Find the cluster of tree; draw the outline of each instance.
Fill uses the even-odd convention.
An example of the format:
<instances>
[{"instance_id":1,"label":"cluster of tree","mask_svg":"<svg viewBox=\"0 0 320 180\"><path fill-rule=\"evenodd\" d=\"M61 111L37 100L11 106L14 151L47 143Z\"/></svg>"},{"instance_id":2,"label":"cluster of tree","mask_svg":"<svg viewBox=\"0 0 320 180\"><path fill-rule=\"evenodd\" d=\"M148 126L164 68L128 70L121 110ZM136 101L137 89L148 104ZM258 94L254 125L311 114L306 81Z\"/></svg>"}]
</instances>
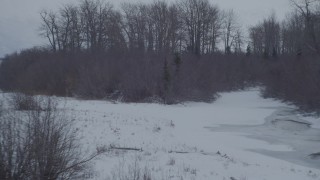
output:
<instances>
[{"instance_id":1,"label":"cluster of tree","mask_svg":"<svg viewBox=\"0 0 320 180\"><path fill-rule=\"evenodd\" d=\"M106 52L114 51L125 52L129 51L134 52L147 52L162 53L169 52L173 53L180 52L191 52L195 54L206 54L216 52L218 41L223 40L226 51L230 52L232 47L236 51L240 51L242 43L242 36L233 11L224 12L207 0L182 0L176 3L169 3L159 0L149 4L135 3L126 3L122 4L120 9L114 8L112 4L97 0L84 0L78 5L68 5L64 7L58 12L45 11L41 12L42 23L41 30L43 36L47 38L53 51L76 52L86 50L96 53L101 51Z\"/></svg>"},{"instance_id":2,"label":"cluster of tree","mask_svg":"<svg viewBox=\"0 0 320 180\"><path fill-rule=\"evenodd\" d=\"M251 53L251 46L254 55L265 58L273 57L273 62L263 65L263 77L259 80L265 85L264 96L275 97L295 104L306 110L320 110L319 100L320 96L320 61L319 57L320 53L320 1L316 0L302 0L298 1L290 0L295 10L282 22L277 21L274 14L249 29L250 41L249 53Z\"/></svg>"},{"instance_id":3,"label":"cluster of tree","mask_svg":"<svg viewBox=\"0 0 320 180\"><path fill-rule=\"evenodd\" d=\"M320 107L316 101L320 95L319 77L320 8L319 1L303 0L297 2L292 0L295 10L286 20L281 23L272 15L256 25L249 29L249 42L246 53L242 52L244 41L240 28L232 11L222 11L207 0L182 0L178 2L169 4L163 1L156 1L150 4L134 3L124 3L119 11L110 4L97 0L84 0L78 5L67 5L58 12L42 11L41 16L43 21L41 33L48 39L50 46L46 48L35 48L23 51L18 54L13 54L6 57L0 67L0 88L6 91L17 91L65 96L75 96L85 98L95 98L120 99L127 102L148 101L158 101L166 103L175 103L183 101L208 101L214 99L217 92L239 89L253 85L265 85L265 95L281 98L305 107L309 107L315 109Z\"/></svg>"},{"instance_id":4,"label":"cluster of tree","mask_svg":"<svg viewBox=\"0 0 320 180\"><path fill-rule=\"evenodd\" d=\"M268 57L276 57L280 54L293 54L297 55L306 54L320 54L320 9L320 5L319 1L311 0L305 0L297 1L291 0L292 5L295 7L295 11L288 15L286 19L281 23L277 21L274 14L269 17L265 19L260 23L250 28L249 33L251 45L254 54L258 55L262 55L267 58Z\"/></svg>"},{"instance_id":5,"label":"cluster of tree","mask_svg":"<svg viewBox=\"0 0 320 180\"><path fill-rule=\"evenodd\" d=\"M302 57L286 56L287 57L282 56L280 60L270 63L269 63L263 68L264 74L261 80L265 87L263 95L267 97L271 97L283 100L289 103L294 104L301 108L301 110L308 111L320 111L320 60L319 56Z\"/></svg>"},{"instance_id":6,"label":"cluster of tree","mask_svg":"<svg viewBox=\"0 0 320 180\"><path fill-rule=\"evenodd\" d=\"M123 4L121 10L116 10L111 4L96 0L84 0L78 5L67 5L58 12L41 11L42 22L41 32L49 41L49 47L28 49L5 57L0 65L0 88L5 91L17 91L27 93L118 100L129 102L156 101L164 103L175 103L183 101L212 101L218 92L236 90L255 85L263 85L265 96L278 98L295 104L306 110L320 110L320 10L319 1L308 0L292 1L295 11L282 23L278 22L273 14L249 30L250 41L246 55L241 52L244 40L233 11L225 12L210 4L208 0L182 0L177 3L169 4L163 1L156 1L150 4L130 3ZM0 177L7 179L63 179L78 178L88 161L105 151L103 147L91 156L81 159L79 148L69 120L58 111L56 103L50 99L43 100L17 94L12 99L12 104L17 110L3 112L0 101ZM218 51L219 42L222 42L224 52Z\"/></svg>"},{"instance_id":7,"label":"cluster of tree","mask_svg":"<svg viewBox=\"0 0 320 180\"><path fill-rule=\"evenodd\" d=\"M205 55L200 57L192 54L175 55L165 54L142 54L138 55L135 53L117 54L107 53L93 54L84 52L72 55L61 53L54 53L46 49L30 49L14 55L8 56L0 67L0 86L3 91L18 91L30 93L66 96L75 96L85 98L96 98L119 99L131 102L157 100L167 103L171 103L189 100L190 101L209 101L213 99L216 92L221 91L233 90L245 87L245 84L252 83L256 80L253 71L257 69L251 69L252 64L256 63L253 58L242 57L234 55L226 56L222 54Z\"/></svg>"}]
</instances>

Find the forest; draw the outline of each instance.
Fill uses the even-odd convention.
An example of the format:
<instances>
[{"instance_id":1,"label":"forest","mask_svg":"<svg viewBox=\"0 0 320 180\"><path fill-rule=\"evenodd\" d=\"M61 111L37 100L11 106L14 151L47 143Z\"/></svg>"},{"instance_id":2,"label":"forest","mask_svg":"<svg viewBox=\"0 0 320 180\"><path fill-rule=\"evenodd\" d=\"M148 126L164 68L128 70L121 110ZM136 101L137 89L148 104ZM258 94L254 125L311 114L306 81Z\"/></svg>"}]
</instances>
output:
<instances>
[{"instance_id":1,"label":"forest","mask_svg":"<svg viewBox=\"0 0 320 180\"><path fill-rule=\"evenodd\" d=\"M64 5L59 11L43 10L39 15L42 21L39 25L40 34L48 41L47 45L26 49L20 52L7 55L0 66L0 87L3 91L16 92L21 92L32 95L36 94L75 97L86 99L103 99L127 102L156 102L170 104L188 101L200 101L209 102L215 100L219 92L231 91L257 86L262 87L263 97L272 97L297 105L303 110L320 111L320 2L311 0L291 1L292 9L285 20L279 21L274 13L248 29L244 31L234 10L223 10L208 0L181 0L173 3L157 0L150 3L124 3L119 7L115 7L112 3L99 0L84 0L77 4Z\"/></svg>"},{"instance_id":2,"label":"forest","mask_svg":"<svg viewBox=\"0 0 320 180\"><path fill-rule=\"evenodd\" d=\"M74 4L66 4L56 11L45 9L40 12L39 34L48 43L7 55L0 59L0 180L45 180L90 179L136 180L213 179L236 180L259 179L286 179L295 180L319 178L319 153L320 73L320 0L290 0L291 10L284 20L279 20L274 12L246 30L235 11L221 9L210 0L179 0L170 3L164 0L155 0L149 3L129 2L117 6L110 2L99 0L82 0Z\"/></svg>"}]
</instances>

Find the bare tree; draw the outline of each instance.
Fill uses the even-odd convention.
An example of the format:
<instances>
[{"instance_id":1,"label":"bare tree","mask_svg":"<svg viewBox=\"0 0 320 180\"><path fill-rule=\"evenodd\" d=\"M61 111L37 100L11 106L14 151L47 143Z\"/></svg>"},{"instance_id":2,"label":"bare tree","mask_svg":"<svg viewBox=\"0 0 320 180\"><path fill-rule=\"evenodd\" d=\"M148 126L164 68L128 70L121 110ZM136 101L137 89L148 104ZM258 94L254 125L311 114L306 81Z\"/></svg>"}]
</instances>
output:
<instances>
[{"instance_id":1,"label":"bare tree","mask_svg":"<svg viewBox=\"0 0 320 180\"><path fill-rule=\"evenodd\" d=\"M265 56L274 55L275 53L278 54L280 53L280 25L276 20L275 14L272 14L271 16L263 21L264 35L264 54Z\"/></svg>"},{"instance_id":2,"label":"bare tree","mask_svg":"<svg viewBox=\"0 0 320 180\"><path fill-rule=\"evenodd\" d=\"M41 35L47 38L51 46L53 51L56 51L61 49L61 45L59 36L59 32L57 22L57 15L54 13L49 11L43 10L40 14L42 20L42 24L40 28L41 32Z\"/></svg>"},{"instance_id":3,"label":"bare tree","mask_svg":"<svg viewBox=\"0 0 320 180\"><path fill-rule=\"evenodd\" d=\"M71 5L67 5L60 9L59 13L54 13L46 11L41 12L42 21L41 32L48 39L53 51L74 52L84 50L88 50L91 52L105 52L111 50L121 49L125 50L126 47L122 29L122 17L120 13L114 10L112 5L99 0L92 1L88 0L83 0L79 6Z\"/></svg>"},{"instance_id":4,"label":"bare tree","mask_svg":"<svg viewBox=\"0 0 320 180\"><path fill-rule=\"evenodd\" d=\"M148 13L147 9L148 10L147 6L143 4L137 4L125 3L123 4L122 5L122 10L124 14L124 19L123 28L126 34L129 49L134 51L138 49L138 52L145 52L146 48L146 38L147 25L146 27L147 21L147 16L144 16Z\"/></svg>"},{"instance_id":5,"label":"bare tree","mask_svg":"<svg viewBox=\"0 0 320 180\"><path fill-rule=\"evenodd\" d=\"M263 53L264 45L263 40L264 36L264 32L263 28L260 24L250 28L249 31L250 42L252 47L253 47L253 53L256 55L261 55Z\"/></svg>"},{"instance_id":6,"label":"bare tree","mask_svg":"<svg viewBox=\"0 0 320 180\"><path fill-rule=\"evenodd\" d=\"M169 42L170 44L169 33L170 25L172 25L169 21L169 10L168 5L166 2L162 1L155 1L151 6L150 10L151 16L151 18L154 23L154 27L155 33L154 31L155 41L155 51L159 53L165 51L164 49L170 50L169 49Z\"/></svg>"},{"instance_id":7,"label":"bare tree","mask_svg":"<svg viewBox=\"0 0 320 180\"><path fill-rule=\"evenodd\" d=\"M237 54L241 54L242 52L242 48L244 41L243 43L243 38L242 31L239 29L238 29L235 34L234 38L233 49L234 47L234 52Z\"/></svg>"},{"instance_id":8,"label":"bare tree","mask_svg":"<svg viewBox=\"0 0 320 180\"><path fill-rule=\"evenodd\" d=\"M223 25L222 18L223 18L221 12L217 6L212 6L210 9L210 16L209 14L210 20L211 22L209 23L208 36L207 52L209 53L213 53L215 52L217 48L218 40L220 38L222 29L222 23Z\"/></svg>"},{"instance_id":9,"label":"bare tree","mask_svg":"<svg viewBox=\"0 0 320 180\"><path fill-rule=\"evenodd\" d=\"M303 24L303 19L300 15L296 13L292 13L287 19L287 20L282 23L281 30L281 50L282 54L302 54L302 52L304 45L304 30L303 26L300 25Z\"/></svg>"},{"instance_id":10,"label":"bare tree","mask_svg":"<svg viewBox=\"0 0 320 180\"><path fill-rule=\"evenodd\" d=\"M179 20L180 13L177 5L175 4L173 4L169 6L168 11L168 16L169 26L168 33L169 49L170 49L172 53L179 52L181 52L181 47L183 39L182 23L180 18Z\"/></svg>"},{"instance_id":11,"label":"bare tree","mask_svg":"<svg viewBox=\"0 0 320 180\"><path fill-rule=\"evenodd\" d=\"M268 57L272 55L275 56L276 54L280 54L281 48L280 41L281 43L281 34L280 23L276 21L275 15L273 14L268 18L264 19L264 21L251 28L250 29L250 37L254 53L258 55L264 55L264 57Z\"/></svg>"},{"instance_id":12,"label":"bare tree","mask_svg":"<svg viewBox=\"0 0 320 180\"><path fill-rule=\"evenodd\" d=\"M61 9L60 10L59 22L60 36L62 44L62 47L63 51L69 51L73 52L80 51L82 46L83 41L82 40L82 26L80 18L79 8L73 5L67 5Z\"/></svg>"},{"instance_id":13,"label":"bare tree","mask_svg":"<svg viewBox=\"0 0 320 180\"><path fill-rule=\"evenodd\" d=\"M238 31L238 27L236 18L235 14L233 10L229 10L229 11L224 12L223 25L223 36L225 53L228 54L232 53L231 52L231 47L233 46L237 31Z\"/></svg>"},{"instance_id":14,"label":"bare tree","mask_svg":"<svg viewBox=\"0 0 320 180\"><path fill-rule=\"evenodd\" d=\"M123 18L120 12L113 10L110 13L108 18L106 19L105 20L105 24L104 24L106 31L106 47L108 51L113 52L125 52L127 49L127 45L125 39L125 37L122 26Z\"/></svg>"},{"instance_id":15,"label":"bare tree","mask_svg":"<svg viewBox=\"0 0 320 180\"><path fill-rule=\"evenodd\" d=\"M210 40L209 36L211 36L211 44L210 42L211 49L215 49L211 46L215 46L217 34L218 22L217 24L218 16L218 9L210 4L208 0L184 0L179 3L181 17L184 27L184 31L186 32L187 40L186 45L187 43L187 50L194 53L198 55L205 52L205 48L209 49L207 45ZM209 30L211 31L210 35L209 32Z\"/></svg>"},{"instance_id":16,"label":"bare tree","mask_svg":"<svg viewBox=\"0 0 320 180\"><path fill-rule=\"evenodd\" d=\"M106 34L107 28L107 23L110 18L111 15L112 17L113 9L112 11L113 7L110 3L105 3L101 1L92 1L86 0L82 2L80 6L81 10L81 16L84 32L84 38L86 43L85 44L87 49L90 49L91 52L104 51L106 48L108 40L107 33Z\"/></svg>"},{"instance_id":17,"label":"bare tree","mask_svg":"<svg viewBox=\"0 0 320 180\"><path fill-rule=\"evenodd\" d=\"M305 46L310 50L319 54L320 52L319 45L320 37L320 35L316 32L320 30L315 28L318 26L316 24L319 19L318 19L316 10L317 4L319 7L319 1L317 0L299 0L301 1L294 0L290 0L293 5L296 9L302 16L304 19L305 37Z\"/></svg>"}]
</instances>

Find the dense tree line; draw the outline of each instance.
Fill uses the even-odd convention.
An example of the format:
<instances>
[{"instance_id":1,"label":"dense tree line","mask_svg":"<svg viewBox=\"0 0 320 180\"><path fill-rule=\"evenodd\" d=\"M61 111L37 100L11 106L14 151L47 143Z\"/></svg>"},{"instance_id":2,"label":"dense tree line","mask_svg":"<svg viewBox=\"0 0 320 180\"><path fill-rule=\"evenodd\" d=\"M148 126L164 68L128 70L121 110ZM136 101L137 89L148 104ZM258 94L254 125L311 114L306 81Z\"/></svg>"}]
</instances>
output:
<instances>
[{"instance_id":1,"label":"dense tree line","mask_svg":"<svg viewBox=\"0 0 320 180\"><path fill-rule=\"evenodd\" d=\"M58 12L53 12L45 10L41 12L42 23L41 30L43 36L47 38L53 51L74 52L85 50L90 51L94 53L101 52L119 51L124 52L132 51L141 53L148 52L160 53L191 52L195 54L204 54L213 53L217 48L218 40L224 39L226 48L236 48L236 42L235 34L241 30L236 24L235 14L231 11L227 12L221 11L217 6L213 5L207 0L184 0L170 4L164 1L155 1L149 4L135 3L126 3L122 4L120 9L114 8L112 4L97 0L84 0L78 5L68 5L64 7Z\"/></svg>"},{"instance_id":2,"label":"dense tree line","mask_svg":"<svg viewBox=\"0 0 320 180\"><path fill-rule=\"evenodd\" d=\"M290 55L294 54L299 56L303 54L310 55L320 54L319 44L320 42L320 14L319 1L309 0L302 0L298 1L290 0L295 10L291 14L287 15L287 18L282 22L277 21L275 15L273 14L269 17L265 19L260 23L250 28L249 32L250 36L251 47L253 48L253 53L257 55L262 55L266 58L273 56L274 58L280 54Z\"/></svg>"},{"instance_id":3,"label":"dense tree line","mask_svg":"<svg viewBox=\"0 0 320 180\"><path fill-rule=\"evenodd\" d=\"M34 93L65 96L76 96L84 98L94 98L119 99L130 102L159 100L160 102L173 103L187 100L204 101L209 101L213 99L216 92L221 91L239 89L245 87L245 84L253 83L256 79L254 73L255 69L251 69L252 64L258 63L252 58L240 57L235 55L225 56L221 54L198 56L190 54L178 55L164 55L149 54L137 55L136 53L116 54L105 53L92 55L91 53L80 53L76 55L69 55L62 53L54 53L46 49L31 49L22 52L21 54L8 56L0 68L0 84L2 89L6 91L16 90L33 94Z\"/></svg>"},{"instance_id":4,"label":"dense tree line","mask_svg":"<svg viewBox=\"0 0 320 180\"><path fill-rule=\"evenodd\" d=\"M288 15L286 19L282 22L277 21L274 14L249 29L250 39L253 54L270 62L264 68L264 76L260 81L264 83L265 87L264 94L267 96L276 97L295 104L306 110L311 109L320 109L319 99L320 97L320 51L319 47L320 39L320 1L306 0L294 1L290 1L294 8L294 11Z\"/></svg>"},{"instance_id":5,"label":"dense tree line","mask_svg":"<svg viewBox=\"0 0 320 180\"><path fill-rule=\"evenodd\" d=\"M217 92L239 89L255 85L261 85L265 87L264 94L290 101L307 108L319 109L318 101L320 94L319 76L320 10L319 1L304 0L292 1L293 11L283 22L278 21L275 15L271 15L249 29L247 40L244 36L235 14L232 10L224 11L212 4L207 0L183 0L173 3L168 3L164 1L156 1L147 4L141 3L125 3L116 9L111 3L97 0L84 0L76 5L67 5L56 12L45 10L40 13L42 19L41 33L48 41L49 47L28 49L21 52L7 56L0 67L0 88L6 91L20 91L30 93L52 94L63 96L73 96L85 98L113 99L132 102L143 101L158 101L166 103L175 103L188 100L201 101L209 101L215 98ZM246 52L243 48L247 45Z\"/></svg>"},{"instance_id":6,"label":"dense tree line","mask_svg":"<svg viewBox=\"0 0 320 180\"><path fill-rule=\"evenodd\" d=\"M307 111L311 110L315 110L320 111L320 57L307 57L303 58L299 57L288 57L282 57L280 61L273 62L266 65L264 78L262 80L265 86L263 94L267 97L272 97L280 99L298 106L303 110Z\"/></svg>"}]
</instances>

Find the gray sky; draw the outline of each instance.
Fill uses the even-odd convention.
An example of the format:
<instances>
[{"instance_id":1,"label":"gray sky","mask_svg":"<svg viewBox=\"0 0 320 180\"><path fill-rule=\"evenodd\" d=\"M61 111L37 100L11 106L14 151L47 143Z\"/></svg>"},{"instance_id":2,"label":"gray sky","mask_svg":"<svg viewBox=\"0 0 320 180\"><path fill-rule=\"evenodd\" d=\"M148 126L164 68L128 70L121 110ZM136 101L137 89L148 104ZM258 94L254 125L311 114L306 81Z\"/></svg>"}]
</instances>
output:
<instances>
[{"instance_id":1,"label":"gray sky","mask_svg":"<svg viewBox=\"0 0 320 180\"><path fill-rule=\"evenodd\" d=\"M44 44L46 43L45 39L39 37L39 27L40 21L39 12L43 9L57 9L64 4L80 1L78 0L0 0L0 57L4 56L5 54L14 52L22 49ZM238 15L238 19L241 24L243 24L243 30L246 31L248 27L255 24L274 11L279 19L284 19L285 15L289 12L291 8L289 0L211 0L211 2L218 5L222 9L234 9L234 12ZM119 4L121 2L132 2L129 0L109 0L115 4ZM139 0L142 2L151 2L154 0ZM166 0L169 2L174 2L174 0Z\"/></svg>"}]
</instances>

